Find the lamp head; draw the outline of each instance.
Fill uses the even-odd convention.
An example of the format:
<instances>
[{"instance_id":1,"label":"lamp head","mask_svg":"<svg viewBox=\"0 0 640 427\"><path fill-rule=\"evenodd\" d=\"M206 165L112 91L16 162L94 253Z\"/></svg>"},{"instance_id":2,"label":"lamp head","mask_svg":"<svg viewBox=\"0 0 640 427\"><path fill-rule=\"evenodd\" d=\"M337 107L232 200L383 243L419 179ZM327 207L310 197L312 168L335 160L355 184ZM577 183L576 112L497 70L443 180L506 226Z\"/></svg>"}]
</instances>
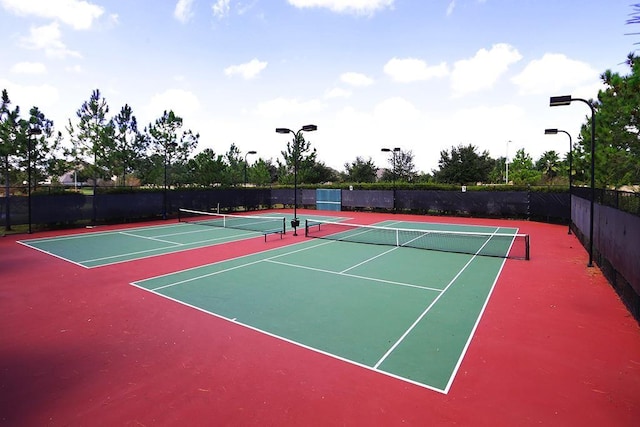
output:
<instances>
[{"instance_id":1,"label":"lamp head","mask_svg":"<svg viewBox=\"0 0 640 427\"><path fill-rule=\"evenodd\" d=\"M550 107L559 106L563 106L568 105L571 103L572 99L571 95L566 95L562 96L554 96L550 97Z\"/></svg>"},{"instance_id":2,"label":"lamp head","mask_svg":"<svg viewBox=\"0 0 640 427\"><path fill-rule=\"evenodd\" d=\"M291 133L293 132L290 129L286 128L276 128L276 133L284 134Z\"/></svg>"},{"instance_id":3,"label":"lamp head","mask_svg":"<svg viewBox=\"0 0 640 427\"><path fill-rule=\"evenodd\" d=\"M245 154L249 155L250 154L252 155L257 154L257 152L253 150L250 150L252 151L249 151Z\"/></svg>"},{"instance_id":4,"label":"lamp head","mask_svg":"<svg viewBox=\"0 0 640 427\"><path fill-rule=\"evenodd\" d=\"M558 129L554 129L550 128L549 129L545 129L545 135L551 135L556 134L558 133Z\"/></svg>"},{"instance_id":5,"label":"lamp head","mask_svg":"<svg viewBox=\"0 0 640 427\"><path fill-rule=\"evenodd\" d=\"M302 127L302 130L306 132L316 131L317 130L317 126L312 124L308 125L306 125Z\"/></svg>"}]
</instances>

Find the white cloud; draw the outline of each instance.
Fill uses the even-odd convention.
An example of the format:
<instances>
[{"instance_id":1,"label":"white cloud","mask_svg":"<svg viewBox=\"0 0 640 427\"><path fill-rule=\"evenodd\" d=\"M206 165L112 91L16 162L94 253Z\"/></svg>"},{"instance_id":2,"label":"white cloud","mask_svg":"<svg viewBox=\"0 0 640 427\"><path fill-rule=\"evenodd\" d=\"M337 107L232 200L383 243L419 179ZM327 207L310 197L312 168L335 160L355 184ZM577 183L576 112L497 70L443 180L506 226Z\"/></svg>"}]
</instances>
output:
<instances>
[{"instance_id":1,"label":"white cloud","mask_svg":"<svg viewBox=\"0 0 640 427\"><path fill-rule=\"evenodd\" d=\"M80 74L84 72L84 70L82 66L78 65L73 65L75 66L69 66L64 69L69 72L74 73Z\"/></svg>"},{"instance_id":2,"label":"white cloud","mask_svg":"<svg viewBox=\"0 0 640 427\"><path fill-rule=\"evenodd\" d=\"M230 76L237 75L241 75L245 79L252 79L254 78L267 67L267 62L260 61L254 58L247 63L237 65L233 65L228 67L224 70L225 75Z\"/></svg>"},{"instance_id":3,"label":"white cloud","mask_svg":"<svg viewBox=\"0 0 640 427\"><path fill-rule=\"evenodd\" d=\"M296 99L278 98L259 104L257 110L258 115L266 118L275 119L285 119L289 122L294 123L303 120L309 120L309 117L325 109L325 105L320 100L311 100L302 102Z\"/></svg>"},{"instance_id":4,"label":"white cloud","mask_svg":"<svg viewBox=\"0 0 640 427\"><path fill-rule=\"evenodd\" d=\"M44 50L46 55L52 58L78 57L82 56L78 52L70 50L66 46L61 40L61 33L58 22L55 22L51 24L39 27L31 27L29 37L25 37L21 40L23 47L35 50Z\"/></svg>"},{"instance_id":5,"label":"white cloud","mask_svg":"<svg viewBox=\"0 0 640 427\"><path fill-rule=\"evenodd\" d=\"M212 10L215 17L219 19L223 18L229 14L230 6L230 0L217 0L212 6Z\"/></svg>"},{"instance_id":6,"label":"white cloud","mask_svg":"<svg viewBox=\"0 0 640 427\"><path fill-rule=\"evenodd\" d=\"M105 10L102 7L83 0L0 0L0 4L7 10L17 15L24 16L31 15L46 18L59 20L77 30L85 30L91 28L95 20L102 16Z\"/></svg>"},{"instance_id":7,"label":"white cloud","mask_svg":"<svg viewBox=\"0 0 640 427\"><path fill-rule=\"evenodd\" d=\"M320 160L327 161L330 166L341 169L345 162L350 162L359 156L366 159L371 158L379 166L384 167L388 159L388 154L380 151L382 147L400 147L405 151L411 150L416 156L416 166L424 170L425 159L430 157L426 154L432 149L426 142L427 136L426 129L435 129L439 128L429 119L428 114L420 110L410 101L401 97L391 97L373 105L371 109L362 110L352 106L346 107L335 112L332 117L325 120L318 119L319 131L315 138L318 142Z\"/></svg>"},{"instance_id":8,"label":"white cloud","mask_svg":"<svg viewBox=\"0 0 640 427\"><path fill-rule=\"evenodd\" d=\"M14 65L11 69L12 73L23 74L46 74L46 67L43 63L25 62L19 62Z\"/></svg>"},{"instance_id":9,"label":"white cloud","mask_svg":"<svg viewBox=\"0 0 640 427\"><path fill-rule=\"evenodd\" d=\"M29 108L37 105L41 111L47 111L55 107L58 103L60 98L58 88L47 84L39 85L23 85L4 79L0 79L0 87L6 89L14 106L20 106L22 114L28 115Z\"/></svg>"},{"instance_id":10,"label":"white cloud","mask_svg":"<svg viewBox=\"0 0 640 427\"><path fill-rule=\"evenodd\" d=\"M352 92L348 90L340 88L334 88L325 92L325 98L329 99L338 98L347 98L351 96Z\"/></svg>"},{"instance_id":11,"label":"white cloud","mask_svg":"<svg viewBox=\"0 0 640 427\"><path fill-rule=\"evenodd\" d=\"M192 7L194 0L178 0L174 10L174 16L179 22L185 23L189 21L193 15Z\"/></svg>"},{"instance_id":12,"label":"white cloud","mask_svg":"<svg viewBox=\"0 0 640 427\"><path fill-rule=\"evenodd\" d=\"M459 143L465 145L470 144L485 146L486 142L493 141L499 141L499 147L514 135L522 122L527 120L527 116L522 107L508 104L504 105L489 106L485 105L472 108L462 109L455 111L449 119L451 125L455 126L456 123L465 123L464 127L458 129L456 133L460 139ZM495 131L479 135L477 129L491 129ZM493 153L495 158L501 153Z\"/></svg>"},{"instance_id":13,"label":"white cloud","mask_svg":"<svg viewBox=\"0 0 640 427\"><path fill-rule=\"evenodd\" d=\"M289 4L298 8L326 8L334 12L341 13L350 13L368 15L383 9L393 7L394 0L288 0Z\"/></svg>"},{"instance_id":14,"label":"white cloud","mask_svg":"<svg viewBox=\"0 0 640 427\"><path fill-rule=\"evenodd\" d=\"M415 58L407 58L403 59L393 58L384 65L384 72L391 77L394 81L404 83L426 80L435 77L443 77L448 75L449 71L445 61L436 66L428 66L426 62Z\"/></svg>"},{"instance_id":15,"label":"white cloud","mask_svg":"<svg viewBox=\"0 0 640 427\"><path fill-rule=\"evenodd\" d=\"M531 61L520 74L510 80L519 87L519 93L525 95L536 94L545 94L554 93L563 89L573 88L579 85L590 83L598 80L599 72L585 63L570 59L562 54L557 54L547 53L542 58Z\"/></svg>"},{"instance_id":16,"label":"white cloud","mask_svg":"<svg viewBox=\"0 0 640 427\"><path fill-rule=\"evenodd\" d=\"M455 62L451 78L452 87L455 97L469 93L491 88L495 83L507 70L510 65L518 61L522 58L521 54L513 47L504 43L492 45L492 50L480 49L473 58L462 60Z\"/></svg>"},{"instance_id":17,"label":"white cloud","mask_svg":"<svg viewBox=\"0 0 640 427\"><path fill-rule=\"evenodd\" d=\"M401 97L393 97L383 101L375 106L374 113L374 118L392 123L396 123L415 120L420 117L421 113L412 103Z\"/></svg>"},{"instance_id":18,"label":"white cloud","mask_svg":"<svg viewBox=\"0 0 640 427\"><path fill-rule=\"evenodd\" d=\"M374 83L373 79L363 74L354 72L347 72L340 75L340 80L344 83L354 86L368 86Z\"/></svg>"}]
</instances>

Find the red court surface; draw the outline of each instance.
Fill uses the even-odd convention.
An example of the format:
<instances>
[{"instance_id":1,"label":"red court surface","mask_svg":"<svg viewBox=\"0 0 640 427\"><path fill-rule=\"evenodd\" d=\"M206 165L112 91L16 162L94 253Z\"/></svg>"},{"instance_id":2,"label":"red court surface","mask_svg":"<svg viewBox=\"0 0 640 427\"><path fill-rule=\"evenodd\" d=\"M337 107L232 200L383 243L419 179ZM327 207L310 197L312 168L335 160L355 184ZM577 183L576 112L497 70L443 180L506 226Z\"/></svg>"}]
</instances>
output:
<instances>
[{"instance_id":1,"label":"red court surface","mask_svg":"<svg viewBox=\"0 0 640 427\"><path fill-rule=\"evenodd\" d=\"M289 233L282 239L256 239L95 268L89 270L18 244L16 240L60 234L60 232L0 237L0 425L17 426L107 425L306 426L362 425L555 426L637 426L640 418L640 329L597 268L587 268L587 253L566 227L535 222L395 215L396 219L518 227L531 236L531 261L507 261L448 395L439 393L335 359L253 331L136 288L130 282L300 241L306 237ZM373 223L389 219L390 215L342 212L358 223ZM122 226L94 228L101 231ZM303 276L282 280L305 280Z\"/></svg>"}]
</instances>

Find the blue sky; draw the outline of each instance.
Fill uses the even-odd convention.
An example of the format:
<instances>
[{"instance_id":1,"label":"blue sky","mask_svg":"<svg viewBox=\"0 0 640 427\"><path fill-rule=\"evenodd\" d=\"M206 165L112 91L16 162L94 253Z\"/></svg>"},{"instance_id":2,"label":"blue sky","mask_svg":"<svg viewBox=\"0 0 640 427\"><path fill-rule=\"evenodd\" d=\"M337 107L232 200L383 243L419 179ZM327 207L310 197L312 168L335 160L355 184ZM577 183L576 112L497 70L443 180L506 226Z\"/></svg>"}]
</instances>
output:
<instances>
[{"instance_id":1,"label":"blue sky","mask_svg":"<svg viewBox=\"0 0 640 427\"><path fill-rule=\"evenodd\" d=\"M255 149L258 157L277 160L289 137L274 132L276 127L298 128L315 123L319 130L306 136L324 163L339 170L359 156L385 167L388 156L379 149L392 146L413 151L416 168L426 173L437 167L441 151L462 144L472 144L496 158L523 148L536 160L545 150L568 151L566 135L544 136L546 127L562 128L577 137L580 125L589 111L585 104L548 108L549 96L569 94L585 98L595 97L600 86L599 75L607 69L628 73L623 62L640 38L626 34L640 30L624 24L632 9L628 0L165 0L0 0L0 26L4 35L0 50L0 89L6 88L12 100L26 115L30 106L37 104L62 132L69 119L76 123L76 111L96 87L102 91L114 116L126 102L143 126L159 117L164 110L173 109L189 128L201 134L197 152L209 147L222 155L234 142L243 153Z\"/></svg>"}]
</instances>

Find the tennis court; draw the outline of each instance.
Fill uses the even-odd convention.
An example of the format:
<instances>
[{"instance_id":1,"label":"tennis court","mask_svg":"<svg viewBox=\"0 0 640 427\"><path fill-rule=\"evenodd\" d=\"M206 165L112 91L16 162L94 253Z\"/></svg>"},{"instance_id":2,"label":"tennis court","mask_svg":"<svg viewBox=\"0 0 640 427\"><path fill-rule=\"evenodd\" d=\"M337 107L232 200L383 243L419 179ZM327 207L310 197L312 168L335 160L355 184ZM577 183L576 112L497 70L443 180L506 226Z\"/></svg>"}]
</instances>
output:
<instances>
[{"instance_id":1,"label":"tennis court","mask_svg":"<svg viewBox=\"0 0 640 427\"><path fill-rule=\"evenodd\" d=\"M300 243L136 282L135 286L227 320L324 354L431 389L446 393L451 385L509 251L517 229L388 221L373 227L344 227L337 232L331 228L339 224L329 223L330 233L321 234L322 239L308 239ZM379 241L380 233L390 230L430 230L436 226L440 231L469 229L471 237L482 234L484 245L465 249L470 253L453 253L418 249ZM479 255L481 247L491 246L495 235L511 236L510 240L500 244L503 257ZM312 230L326 225L321 221L309 221Z\"/></svg>"}]
</instances>

